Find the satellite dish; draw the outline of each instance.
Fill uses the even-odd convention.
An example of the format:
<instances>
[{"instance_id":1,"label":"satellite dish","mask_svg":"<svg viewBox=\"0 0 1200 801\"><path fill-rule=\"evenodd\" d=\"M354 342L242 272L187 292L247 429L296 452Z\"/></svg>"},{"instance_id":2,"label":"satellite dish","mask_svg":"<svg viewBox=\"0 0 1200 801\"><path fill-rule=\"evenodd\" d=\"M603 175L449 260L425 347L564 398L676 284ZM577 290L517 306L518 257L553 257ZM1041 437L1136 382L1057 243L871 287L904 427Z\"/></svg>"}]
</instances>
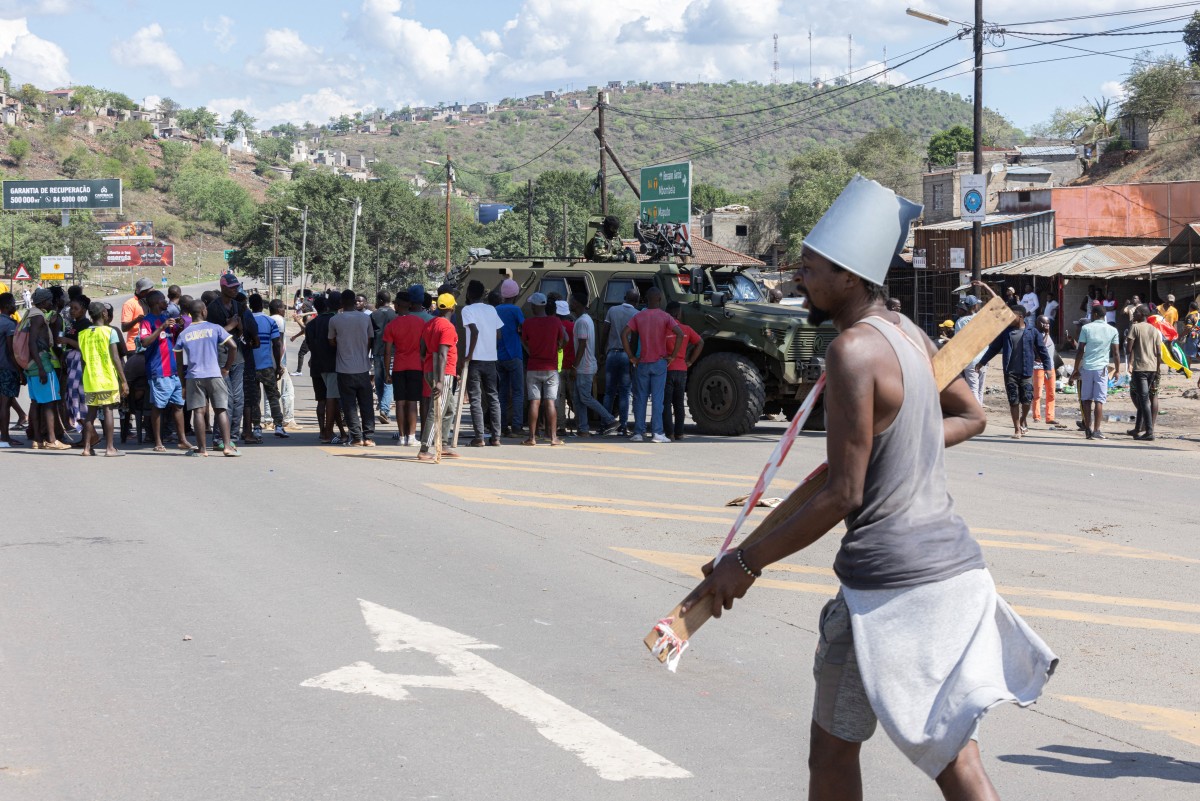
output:
<instances>
[{"instance_id":1,"label":"satellite dish","mask_svg":"<svg viewBox=\"0 0 1200 801\"><path fill-rule=\"evenodd\" d=\"M991 171L994 175L999 173L1004 169L1004 165L1000 163L994 163L991 168Z\"/></svg>"}]
</instances>

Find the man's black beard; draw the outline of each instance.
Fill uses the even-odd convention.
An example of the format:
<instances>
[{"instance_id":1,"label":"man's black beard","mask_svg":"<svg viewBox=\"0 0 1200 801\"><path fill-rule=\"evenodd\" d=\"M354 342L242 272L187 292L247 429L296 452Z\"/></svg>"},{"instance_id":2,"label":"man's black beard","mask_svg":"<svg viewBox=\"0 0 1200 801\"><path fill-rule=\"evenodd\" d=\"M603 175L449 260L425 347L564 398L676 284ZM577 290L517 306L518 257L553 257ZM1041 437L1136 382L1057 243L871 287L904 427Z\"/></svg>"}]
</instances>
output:
<instances>
[{"instance_id":1,"label":"man's black beard","mask_svg":"<svg viewBox=\"0 0 1200 801\"><path fill-rule=\"evenodd\" d=\"M813 304L810 297L809 302L809 311L808 320L811 325L819 325L831 319L831 315L825 310L818 307Z\"/></svg>"}]
</instances>

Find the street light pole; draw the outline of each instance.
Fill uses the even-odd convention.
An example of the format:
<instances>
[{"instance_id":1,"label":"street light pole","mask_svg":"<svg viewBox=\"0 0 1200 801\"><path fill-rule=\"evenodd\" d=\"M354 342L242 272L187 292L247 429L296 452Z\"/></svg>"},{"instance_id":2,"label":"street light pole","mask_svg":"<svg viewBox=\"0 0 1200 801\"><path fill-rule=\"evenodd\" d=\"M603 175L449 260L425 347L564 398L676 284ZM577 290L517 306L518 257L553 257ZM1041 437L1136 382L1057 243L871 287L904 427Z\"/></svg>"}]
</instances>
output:
<instances>
[{"instance_id":1,"label":"street light pole","mask_svg":"<svg viewBox=\"0 0 1200 801\"><path fill-rule=\"evenodd\" d=\"M306 252L307 226L309 210L309 206L307 204L302 211L298 208L289 206L290 210L301 212L303 225L302 232L301 279L300 290L302 295L305 288L306 280Z\"/></svg>"},{"instance_id":2,"label":"street light pole","mask_svg":"<svg viewBox=\"0 0 1200 801\"><path fill-rule=\"evenodd\" d=\"M340 198L345 202L350 203L354 206L354 211L352 221L352 231L350 255L350 261L348 273L348 288L353 290L354 280L355 254L356 244L357 220L361 214L362 205L362 201L361 197L356 197L353 202L346 198Z\"/></svg>"},{"instance_id":3,"label":"street light pole","mask_svg":"<svg viewBox=\"0 0 1200 801\"><path fill-rule=\"evenodd\" d=\"M445 216L446 266L446 275L448 276L451 271L451 200L452 188L454 177L450 156L447 152L446 161L446 199Z\"/></svg>"}]
</instances>

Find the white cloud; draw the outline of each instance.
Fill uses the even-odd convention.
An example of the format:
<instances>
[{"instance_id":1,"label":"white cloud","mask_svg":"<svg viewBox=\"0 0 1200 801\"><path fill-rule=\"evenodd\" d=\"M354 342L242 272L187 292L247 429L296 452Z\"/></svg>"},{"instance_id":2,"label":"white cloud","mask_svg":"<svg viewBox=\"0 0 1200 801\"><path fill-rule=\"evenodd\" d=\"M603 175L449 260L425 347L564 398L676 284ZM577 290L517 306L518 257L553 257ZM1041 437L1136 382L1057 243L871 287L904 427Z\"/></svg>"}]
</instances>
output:
<instances>
[{"instance_id":1,"label":"white cloud","mask_svg":"<svg viewBox=\"0 0 1200 801\"><path fill-rule=\"evenodd\" d=\"M1105 82L1100 87L1101 97L1110 98L1119 103L1125 99L1127 93L1125 87L1121 82L1113 80Z\"/></svg>"},{"instance_id":2,"label":"white cloud","mask_svg":"<svg viewBox=\"0 0 1200 801\"><path fill-rule=\"evenodd\" d=\"M264 49L247 60L246 71L252 77L269 82L297 86L311 83L320 79L319 73L325 60L320 49L305 43L294 29L283 28L279 29L268 29L264 34Z\"/></svg>"},{"instance_id":3,"label":"white cloud","mask_svg":"<svg viewBox=\"0 0 1200 801\"><path fill-rule=\"evenodd\" d=\"M12 19L0 19L0 60L9 71L15 83L31 83L42 88L56 88L70 84L67 53L56 44L31 33L25 18Z\"/></svg>"},{"instance_id":4,"label":"white cloud","mask_svg":"<svg viewBox=\"0 0 1200 801\"><path fill-rule=\"evenodd\" d=\"M780 0L693 0L685 10L684 18L687 28L686 37L689 42L712 44L761 40L774 30L779 16Z\"/></svg>"},{"instance_id":5,"label":"white cloud","mask_svg":"<svg viewBox=\"0 0 1200 801\"><path fill-rule=\"evenodd\" d=\"M248 112L258 120L257 126L262 130L287 121L299 124L305 122L323 123L330 118L363 110L371 105L343 95L328 86L314 92L303 94L299 98L264 107L260 106L249 96L211 99L207 105L209 109L219 114L222 120L227 120L233 111L240 108Z\"/></svg>"},{"instance_id":6,"label":"white cloud","mask_svg":"<svg viewBox=\"0 0 1200 801\"><path fill-rule=\"evenodd\" d=\"M213 46L220 52L224 53L229 51L236 42L236 38L232 34L234 22L229 16L219 15L214 22L206 18L203 22L203 28L205 32L213 34Z\"/></svg>"},{"instance_id":7,"label":"white cloud","mask_svg":"<svg viewBox=\"0 0 1200 801\"><path fill-rule=\"evenodd\" d=\"M166 42L164 30L159 23L153 23L137 30L129 39L114 43L110 51L112 58L118 65L130 68L149 68L161 72L173 86L181 86L185 81L186 77L183 63L177 52Z\"/></svg>"},{"instance_id":8,"label":"white cloud","mask_svg":"<svg viewBox=\"0 0 1200 801\"><path fill-rule=\"evenodd\" d=\"M0 0L0 16L64 15L69 13L89 4L87 0Z\"/></svg>"}]
</instances>

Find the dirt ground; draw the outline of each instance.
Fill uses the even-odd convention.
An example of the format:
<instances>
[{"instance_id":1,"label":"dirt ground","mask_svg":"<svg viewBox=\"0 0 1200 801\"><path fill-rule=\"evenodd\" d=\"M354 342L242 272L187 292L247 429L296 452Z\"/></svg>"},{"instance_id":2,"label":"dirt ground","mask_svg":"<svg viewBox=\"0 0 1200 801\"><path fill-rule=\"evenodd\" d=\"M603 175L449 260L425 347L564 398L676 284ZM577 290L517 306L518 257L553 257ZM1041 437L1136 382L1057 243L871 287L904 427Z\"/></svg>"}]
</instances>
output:
<instances>
[{"instance_id":1,"label":"dirt ground","mask_svg":"<svg viewBox=\"0 0 1200 801\"><path fill-rule=\"evenodd\" d=\"M1188 378L1176 372L1164 373L1160 376L1159 397L1160 410L1155 434L1159 439L1180 440L1200 445L1200 401L1197 397L1197 382L1200 378L1200 364L1193 363L1193 377ZM999 430L1003 427L1011 427L1006 396L998 360L987 372L985 387L985 405L989 413L989 425ZM1120 433L1131 428L1135 412L1129 389L1111 390L1104 408L1107 431ZM1067 431L1074 431L1081 416L1078 395L1058 392L1056 396L1056 417L1059 423L1067 425ZM1045 427L1044 421L1034 424L1035 429ZM1071 355L1063 355L1071 365ZM1192 396L1185 398L1185 391Z\"/></svg>"}]
</instances>

